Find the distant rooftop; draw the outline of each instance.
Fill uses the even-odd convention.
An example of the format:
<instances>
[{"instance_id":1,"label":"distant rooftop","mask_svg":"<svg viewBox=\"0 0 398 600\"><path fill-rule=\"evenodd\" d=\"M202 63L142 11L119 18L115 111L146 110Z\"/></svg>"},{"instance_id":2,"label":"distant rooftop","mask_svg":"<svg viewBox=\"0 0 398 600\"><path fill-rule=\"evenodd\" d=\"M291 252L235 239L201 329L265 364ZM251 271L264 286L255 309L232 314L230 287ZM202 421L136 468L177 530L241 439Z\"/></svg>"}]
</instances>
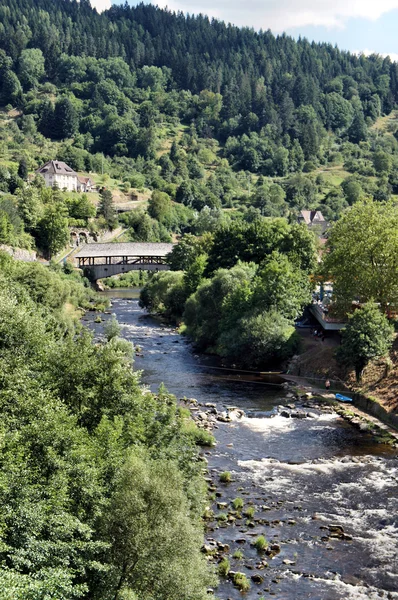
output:
<instances>
[{"instance_id":1,"label":"distant rooftop","mask_svg":"<svg viewBox=\"0 0 398 600\"><path fill-rule=\"evenodd\" d=\"M80 250L75 258L129 257L142 257L146 256L159 257L165 257L173 248L174 244L170 243L100 243L90 243L92 244L87 244Z\"/></svg>"},{"instance_id":2,"label":"distant rooftop","mask_svg":"<svg viewBox=\"0 0 398 600\"><path fill-rule=\"evenodd\" d=\"M77 173L69 166L64 162L55 160L51 160L41 167L35 172L43 175L47 173L73 176L77 177Z\"/></svg>"},{"instance_id":3,"label":"distant rooftop","mask_svg":"<svg viewBox=\"0 0 398 600\"><path fill-rule=\"evenodd\" d=\"M317 210L300 210L299 220L303 220L307 225L309 225L317 223L321 223L325 222L325 220L323 216L321 211Z\"/></svg>"}]
</instances>

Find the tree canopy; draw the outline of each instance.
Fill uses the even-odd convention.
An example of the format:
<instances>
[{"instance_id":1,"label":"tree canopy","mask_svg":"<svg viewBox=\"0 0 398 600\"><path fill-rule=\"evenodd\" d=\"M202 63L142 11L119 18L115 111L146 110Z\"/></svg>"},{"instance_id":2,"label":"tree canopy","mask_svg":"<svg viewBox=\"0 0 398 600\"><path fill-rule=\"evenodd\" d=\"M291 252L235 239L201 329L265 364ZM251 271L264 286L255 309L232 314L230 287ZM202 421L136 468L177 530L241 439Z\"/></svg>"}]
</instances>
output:
<instances>
[{"instance_id":1,"label":"tree canopy","mask_svg":"<svg viewBox=\"0 0 398 600\"><path fill-rule=\"evenodd\" d=\"M351 209L344 213L341 219L335 223L329 235L326 254L323 267L325 276L333 281L333 287L337 302L346 310L356 298L362 303L373 300L379 303L384 311L389 304L396 305L398 301L398 210L393 202L377 202L369 200L364 200L356 203Z\"/></svg>"}]
</instances>

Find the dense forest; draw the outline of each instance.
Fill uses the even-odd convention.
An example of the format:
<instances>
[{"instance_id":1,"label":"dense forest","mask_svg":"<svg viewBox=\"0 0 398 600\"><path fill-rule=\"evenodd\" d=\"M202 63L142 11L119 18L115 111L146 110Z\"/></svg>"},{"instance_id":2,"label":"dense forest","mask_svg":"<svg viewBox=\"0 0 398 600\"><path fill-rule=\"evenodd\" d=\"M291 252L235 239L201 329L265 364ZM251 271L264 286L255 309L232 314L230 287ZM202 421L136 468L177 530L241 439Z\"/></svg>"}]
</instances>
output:
<instances>
[{"instance_id":1,"label":"dense forest","mask_svg":"<svg viewBox=\"0 0 398 600\"><path fill-rule=\"evenodd\" d=\"M115 215L98 205L98 197L80 200L57 193L60 236L55 244L47 239L49 215L54 198L42 194L40 177L32 180L31 173L49 159L63 160L80 173L94 173L99 187L113 186L126 195L143 193L152 203L122 217L130 239L164 241L179 233L203 234L236 219L250 222L259 217L286 217L293 222L301 209L321 209L326 219L336 221L345 209L364 196L386 201L397 193L398 143L396 137L397 65L388 58L356 56L333 47L228 25L205 17L177 14L148 5L116 6L100 15L86 1L6 0L0 6L0 178L0 241L11 245L36 246L50 256L66 243L68 225L88 226L94 230L116 226Z\"/></svg>"}]
</instances>

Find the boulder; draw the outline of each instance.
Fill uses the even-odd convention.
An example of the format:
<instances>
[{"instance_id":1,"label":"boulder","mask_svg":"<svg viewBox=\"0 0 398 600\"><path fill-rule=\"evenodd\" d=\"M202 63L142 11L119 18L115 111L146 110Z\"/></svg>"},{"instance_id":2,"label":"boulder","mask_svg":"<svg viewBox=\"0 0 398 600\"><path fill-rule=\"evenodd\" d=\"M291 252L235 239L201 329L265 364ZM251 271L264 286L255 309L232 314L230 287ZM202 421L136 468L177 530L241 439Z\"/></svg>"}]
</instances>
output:
<instances>
[{"instance_id":1,"label":"boulder","mask_svg":"<svg viewBox=\"0 0 398 600\"><path fill-rule=\"evenodd\" d=\"M218 414L217 416L217 420L221 422L229 423L231 420L227 412L223 411L223 412Z\"/></svg>"}]
</instances>

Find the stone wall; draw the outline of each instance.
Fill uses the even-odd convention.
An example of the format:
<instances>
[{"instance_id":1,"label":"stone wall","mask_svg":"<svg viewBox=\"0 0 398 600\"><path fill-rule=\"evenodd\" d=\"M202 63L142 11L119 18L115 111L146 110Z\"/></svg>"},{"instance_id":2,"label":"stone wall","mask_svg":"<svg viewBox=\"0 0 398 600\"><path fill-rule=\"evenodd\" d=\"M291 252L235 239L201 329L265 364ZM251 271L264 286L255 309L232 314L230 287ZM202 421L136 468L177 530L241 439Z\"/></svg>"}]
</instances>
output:
<instances>
[{"instance_id":1,"label":"stone wall","mask_svg":"<svg viewBox=\"0 0 398 600\"><path fill-rule=\"evenodd\" d=\"M37 260L37 256L35 251L25 250L27 249L14 248L10 246L4 245L0 245L0 250L6 252L16 260L27 262L33 262Z\"/></svg>"},{"instance_id":2,"label":"stone wall","mask_svg":"<svg viewBox=\"0 0 398 600\"><path fill-rule=\"evenodd\" d=\"M354 393L353 399L354 401L354 405L362 409L369 414L373 415L379 419L383 422L393 427L398 430L398 415L393 413L388 412L374 399L370 397L367 397L359 393Z\"/></svg>"}]
</instances>

